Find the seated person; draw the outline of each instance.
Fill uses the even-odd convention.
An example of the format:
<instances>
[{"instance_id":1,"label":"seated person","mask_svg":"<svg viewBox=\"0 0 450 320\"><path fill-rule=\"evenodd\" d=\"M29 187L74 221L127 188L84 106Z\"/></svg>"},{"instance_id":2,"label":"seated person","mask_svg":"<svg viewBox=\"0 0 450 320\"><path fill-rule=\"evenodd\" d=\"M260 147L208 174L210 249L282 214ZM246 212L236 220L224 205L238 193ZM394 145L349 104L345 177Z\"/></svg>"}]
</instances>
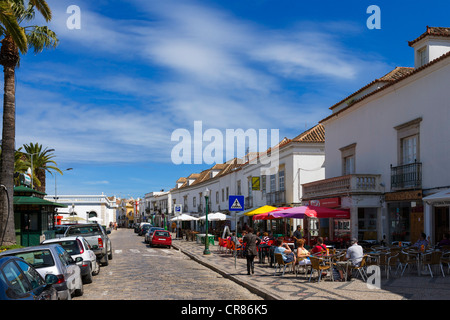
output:
<instances>
[{"instance_id":1,"label":"seated person","mask_svg":"<svg viewBox=\"0 0 450 320\"><path fill-rule=\"evenodd\" d=\"M263 234L262 241L264 242L268 242L270 239L267 232L264 232Z\"/></svg>"},{"instance_id":2,"label":"seated person","mask_svg":"<svg viewBox=\"0 0 450 320\"><path fill-rule=\"evenodd\" d=\"M450 235L447 233L443 235L443 239L439 242L437 246L439 247L437 248L441 248L443 246L449 246L450 244Z\"/></svg>"},{"instance_id":3,"label":"seated person","mask_svg":"<svg viewBox=\"0 0 450 320\"><path fill-rule=\"evenodd\" d=\"M294 254L287 244L288 243L283 243L283 240L279 239L277 241L277 247L276 247L274 252L275 254L277 253L281 254L284 262L287 263L294 261L295 264L296 260L296 259Z\"/></svg>"},{"instance_id":4,"label":"seated person","mask_svg":"<svg viewBox=\"0 0 450 320\"><path fill-rule=\"evenodd\" d=\"M348 268L349 264L351 264L357 268L360 264L364 256L363 249L359 244L358 246L357 239L353 237L350 241L351 246L348 248L345 256L344 261L337 261L336 264L339 270L341 280L344 280L343 273L343 268Z\"/></svg>"},{"instance_id":5,"label":"seated person","mask_svg":"<svg viewBox=\"0 0 450 320\"><path fill-rule=\"evenodd\" d=\"M323 242L323 238L322 237L318 237L316 246L313 247L311 251L311 254L321 255L325 250L325 252L327 251L327 247L325 246Z\"/></svg>"},{"instance_id":6,"label":"seated person","mask_svg":"<svg viewBox=\"0 0 450 320\"><path fill-rule=\"evenodd\" d=\"M304 248L305 239L300 239L298 240L297 241L297 253L296 257L299 265L306 265L311 264L309 257L310 254L308 250Z\"/></svg>"},{"instance_id":7,"label":"seated person","mask_svg":"<svg viewBox=\"0 0 450 320\"><path fill-rule=\"evenodd\" d=\"M424 248L425 248L429 245L429 241L426 239L426 235L425 233L421 233L421 235L419 239L413 246L418 248L419 250L423 244Z\"/></svg>"}]
</instances>

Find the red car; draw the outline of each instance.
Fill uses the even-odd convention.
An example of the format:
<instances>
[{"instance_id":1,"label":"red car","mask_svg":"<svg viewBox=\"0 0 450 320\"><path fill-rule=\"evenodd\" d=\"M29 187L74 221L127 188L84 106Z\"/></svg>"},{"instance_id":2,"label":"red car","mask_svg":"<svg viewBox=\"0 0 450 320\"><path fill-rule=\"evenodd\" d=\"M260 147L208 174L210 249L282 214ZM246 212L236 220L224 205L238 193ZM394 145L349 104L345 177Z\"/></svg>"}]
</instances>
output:
<instances>
[{"instance_id":1,"label":"red car","mask_svg":"<svg viewBox=\"0 0 450 320\"><path fill-rule=\"evenodd\" d=\"M153 234L150 236L149 241L150 246L167 246L170 248L172 244L172 240L170 232L165 230L155 230Z\"/></svg>"}]
</instances>

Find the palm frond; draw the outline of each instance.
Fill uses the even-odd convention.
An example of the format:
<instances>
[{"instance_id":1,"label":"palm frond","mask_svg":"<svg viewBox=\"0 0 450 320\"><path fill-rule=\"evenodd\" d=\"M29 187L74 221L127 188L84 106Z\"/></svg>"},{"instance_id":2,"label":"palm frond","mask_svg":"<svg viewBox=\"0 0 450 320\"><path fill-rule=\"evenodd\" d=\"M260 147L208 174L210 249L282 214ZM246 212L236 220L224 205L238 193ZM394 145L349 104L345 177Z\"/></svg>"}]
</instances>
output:
<instances>
[{"instance_id":1,"label":"palm frond","mask_svg":"<svg viewBox=\"0 0 450 320\"><path fill-rule=\"evenodd\" d=\"M24 29L20 27L18 22L17 17L13 8L15 3L5 0L0 0L0 22L2 25L2 31L1 29L3 35L10 34L18 48L22 53L26 53L28 48L27 43L27 38Z\"/></svg>"},{"instance_id":2,"label":"palm frond","mask_svg":"<svg viewBox=\"0 0 450 320\"><path fill-rule=\"evenodd\" d=\"M51 30L46 26L31 26L26 28L26 35L29 48L33 49L35 54L42 52L44 48L47 49L52 48L56 48L59 42L55 32Z\"/></svg>"}]
</instances>

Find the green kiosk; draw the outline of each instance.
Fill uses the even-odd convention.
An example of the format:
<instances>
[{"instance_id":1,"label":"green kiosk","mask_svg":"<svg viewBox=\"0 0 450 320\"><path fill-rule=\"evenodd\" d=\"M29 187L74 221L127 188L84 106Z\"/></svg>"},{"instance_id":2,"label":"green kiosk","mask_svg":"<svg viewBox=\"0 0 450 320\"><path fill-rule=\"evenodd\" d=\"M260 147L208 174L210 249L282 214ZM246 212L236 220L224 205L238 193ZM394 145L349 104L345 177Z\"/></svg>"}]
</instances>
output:
<instances>
[{"instance_id":1,"label":"green kiosk","mask_svg":"<svg viewBox=\"0 0 450 320\"><path fill-rule=\"evenodd\" d=\"M17 244L19 244L26 247L29 246L39 245L43 240L54 238L55 234L54 227L55 223L56 207L67 207L67 205L49 201L44 199L45 193L37 191L26 186L21 185L14 187L14 211L16 235Z\"/></svg>"}]
</instances>

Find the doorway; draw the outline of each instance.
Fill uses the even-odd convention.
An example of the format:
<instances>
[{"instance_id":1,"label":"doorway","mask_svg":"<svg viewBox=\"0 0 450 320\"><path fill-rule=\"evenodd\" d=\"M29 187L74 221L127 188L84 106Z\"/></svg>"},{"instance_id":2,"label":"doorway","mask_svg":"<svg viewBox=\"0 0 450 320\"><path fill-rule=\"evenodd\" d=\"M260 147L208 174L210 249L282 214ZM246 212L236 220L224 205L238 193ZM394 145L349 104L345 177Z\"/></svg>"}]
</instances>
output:
<instances>
[{"instance_id":1,"label":"doorway","mask_svg":"<svg viewBox=\"0 0 450 320\"><path fill-rule=\"evenodd\" d=\"M435 223L434 228L435 232L434 236L435 236L434 240L436 243L443 239L444 234L449 233L450 233L450 212L449 207L435 207L435 220L434 218Z\"/></svg>"}]
</instances>

